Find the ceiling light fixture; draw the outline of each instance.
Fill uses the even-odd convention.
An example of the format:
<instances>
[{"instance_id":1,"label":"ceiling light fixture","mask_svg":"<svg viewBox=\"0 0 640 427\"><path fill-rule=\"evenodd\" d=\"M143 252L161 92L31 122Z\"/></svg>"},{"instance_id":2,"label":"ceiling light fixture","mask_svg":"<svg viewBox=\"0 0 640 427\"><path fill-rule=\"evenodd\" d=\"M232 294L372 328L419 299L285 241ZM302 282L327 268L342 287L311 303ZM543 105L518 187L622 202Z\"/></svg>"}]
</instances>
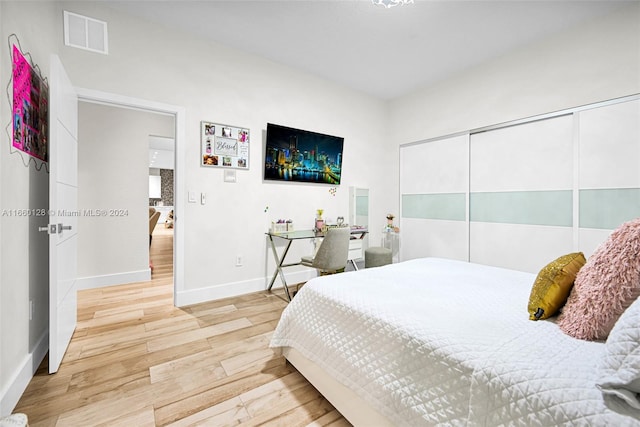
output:
<instances>
[{"instance_id":1,"label":"ceiling light fixture","mask_svg":"<svg viewBox=\"0 0 640 427\"><path fill-rule=\"evenodd\" d=\"M412 0L372 0L373 4L376 5L381 5L388 9L389 8L399 5L413 4L415 2Z\"/></svg>"}]
</instances>

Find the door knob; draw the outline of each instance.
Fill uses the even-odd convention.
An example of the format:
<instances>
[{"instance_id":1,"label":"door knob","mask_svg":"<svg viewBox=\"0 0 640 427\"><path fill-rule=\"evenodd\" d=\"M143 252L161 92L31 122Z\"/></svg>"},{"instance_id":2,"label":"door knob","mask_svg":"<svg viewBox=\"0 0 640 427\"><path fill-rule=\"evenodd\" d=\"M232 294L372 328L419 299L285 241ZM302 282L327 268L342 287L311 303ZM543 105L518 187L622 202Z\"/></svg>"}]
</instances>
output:
<instances>
[{"instance_id":1,"label":"door knob","mask_svg":"<svg viewBox=\"0 0 640 427\"><path fill-rule=\"evenodd\" d=\"M41 232L47 232L50 234L56 234L57 230L57 225L55 224L49 224L49 225L42 227L38 227L38 231Z\"/></svg>"}]
</instances>

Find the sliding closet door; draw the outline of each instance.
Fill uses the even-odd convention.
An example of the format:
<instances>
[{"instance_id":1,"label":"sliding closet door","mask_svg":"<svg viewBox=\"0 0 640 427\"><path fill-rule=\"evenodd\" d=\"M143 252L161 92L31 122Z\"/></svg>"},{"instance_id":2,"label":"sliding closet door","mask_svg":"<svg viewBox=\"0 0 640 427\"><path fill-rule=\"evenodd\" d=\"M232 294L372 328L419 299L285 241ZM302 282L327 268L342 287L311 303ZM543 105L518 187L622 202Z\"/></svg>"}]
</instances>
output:
<instances>
[{"instance_id":1,"label":"sliding closet door","mask_svg":"<svg viewBox=\"0 0 640 427\"><path fill-rule=\"evenodd\" d=\"M587 110L576 114L576 119L579 124L579 236L579 247L588 257L611 232L622 223L640 216L640 100L626 102Z\"/></svg>"},{"instance_id":2,"label":"sliding closet door","mask_svg":"<svg viewBox=\"0 0 640 427\"><path fill-rule=\"evenodd\" d=\"M467 196L468 192L468 151L469 135L464 135L401 147L400 152L401 233L401 261L421 257L439 257L463 260L468 260Z\"/></svg>"},{"instance_id":3,"label":"sliding closet door","mask_svg":"<svg viewBox=\"0 0 640 427\"><path fill-rule=\"evenodd\" d=\"M485 264L531 272L537 272L550 261L573 250L573 195L574 169L573 123L572 114L470 135L470 198L469 202L470 222L470 261Z\"/></svg>"}]
</instances>

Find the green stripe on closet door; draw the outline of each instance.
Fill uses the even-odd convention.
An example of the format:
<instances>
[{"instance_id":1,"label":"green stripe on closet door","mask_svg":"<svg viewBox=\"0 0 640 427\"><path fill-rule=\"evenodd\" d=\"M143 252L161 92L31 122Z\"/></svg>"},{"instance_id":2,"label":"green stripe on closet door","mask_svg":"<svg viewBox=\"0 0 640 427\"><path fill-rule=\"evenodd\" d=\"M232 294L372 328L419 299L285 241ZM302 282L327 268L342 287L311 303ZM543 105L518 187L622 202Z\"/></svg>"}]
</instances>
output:
<instances>
[{"instance_id":1,"label":"green stripe on closet door","mask_svg":"<svg viewBox=\"0 0 640 427\"><path fill-rule=\"evenodd\" d=\"M573 223L573 203L571 190L559 190L555 191L530 191L470 193L470 220L480 222L539 225L552 226L562 226L571 227Z\"/></svg>"},{"instance_id":2,"label":"green stripe on closet door","mask_svg":"<svg viewBox=\"0 0 640 427\"><path fill-rule=\"evenodd\" d=\"M406 194L402 195L402 218L436 219L441 220L466 221L466 193L444 193L442 194Z\"/></svg>"},{"instance_id":3,"label":"green stripe on closet door","mask_svg":"<svg viewBox=\"0 0 640 427\"><path fill-rule=\"evenodd\" d=\"M580 200L579 205L579 223L581 228L608 229L616 229L623 223L636 218L640 217L640 188L629 188L625 189L602 189L580 190L579 195Z\"/></svg>"}]
</instances>

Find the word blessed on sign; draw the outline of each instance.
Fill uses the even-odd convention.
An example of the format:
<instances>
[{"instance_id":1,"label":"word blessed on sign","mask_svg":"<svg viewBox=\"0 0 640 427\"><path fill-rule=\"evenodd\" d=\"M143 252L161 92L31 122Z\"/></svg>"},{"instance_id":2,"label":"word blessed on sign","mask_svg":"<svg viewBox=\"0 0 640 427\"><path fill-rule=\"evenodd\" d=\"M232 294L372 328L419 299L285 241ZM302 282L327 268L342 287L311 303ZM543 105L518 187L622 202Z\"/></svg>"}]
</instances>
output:
<instances>
[{"instance_id":1,"label":"word blessed on sign","mask_svg":"<svg viewBox=\"0 0 640 427\"><path fill-rule=\"evenodd\" d=\"M238 152L238 141L236 140L224 138L220 138L215 141L215 146L214 150L215 154L224 155L237 156Z\"/></svg>"}]
</instances>

